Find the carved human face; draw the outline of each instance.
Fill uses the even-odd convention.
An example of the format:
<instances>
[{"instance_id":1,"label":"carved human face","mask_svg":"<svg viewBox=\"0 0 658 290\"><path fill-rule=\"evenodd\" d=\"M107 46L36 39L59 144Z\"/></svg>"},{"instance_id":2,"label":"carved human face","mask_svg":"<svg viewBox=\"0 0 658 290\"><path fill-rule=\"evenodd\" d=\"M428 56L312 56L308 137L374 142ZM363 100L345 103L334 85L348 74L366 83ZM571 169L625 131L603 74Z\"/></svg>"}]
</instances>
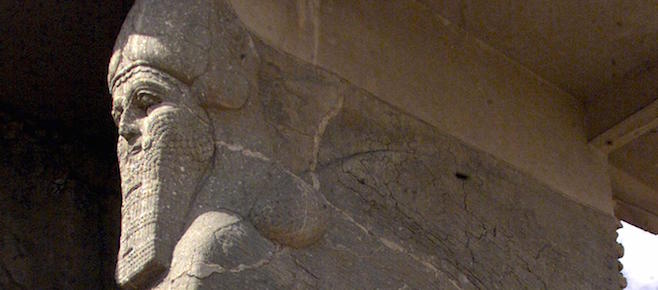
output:
<instances>
[{"instance_id":1,"label":"carved human face","mask_svg":"<svg viewBox=\"0 0 658 290\"><path fill-rule=\"evenodd\" d=\"M181 234L191 202L209 165L213 150L213 146L207 114L199 105L197 98L191 95L188 86L163 72L148 66L137 65L120 75L114 83L112 114L119 131L118 149L122 192L122 228L117 270L117 278L120 284L141 287L155 276L168 268L174 246Z\"/></svg>"}]
</instances>

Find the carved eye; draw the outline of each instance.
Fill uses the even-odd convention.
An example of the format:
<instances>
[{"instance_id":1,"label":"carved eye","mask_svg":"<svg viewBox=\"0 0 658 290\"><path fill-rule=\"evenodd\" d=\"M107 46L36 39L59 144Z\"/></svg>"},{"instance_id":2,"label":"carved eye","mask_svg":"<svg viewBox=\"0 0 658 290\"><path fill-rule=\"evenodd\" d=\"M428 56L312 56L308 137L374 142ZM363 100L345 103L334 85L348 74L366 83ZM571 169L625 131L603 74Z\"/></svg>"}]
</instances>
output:
<instances>
[{"instance_id":1,"label":"carved eye","mask_svg":"<svg viewBox=\"0 0 658 290\"><path fill-rule=\"evenodd\" d=\"M141 91L139 92L138 92L135 98L136 105L144 112L148 114L151 111L152 107L157 105L161 103L163 101L157 95L149 91Z\"/></svg>"}]
</instances>

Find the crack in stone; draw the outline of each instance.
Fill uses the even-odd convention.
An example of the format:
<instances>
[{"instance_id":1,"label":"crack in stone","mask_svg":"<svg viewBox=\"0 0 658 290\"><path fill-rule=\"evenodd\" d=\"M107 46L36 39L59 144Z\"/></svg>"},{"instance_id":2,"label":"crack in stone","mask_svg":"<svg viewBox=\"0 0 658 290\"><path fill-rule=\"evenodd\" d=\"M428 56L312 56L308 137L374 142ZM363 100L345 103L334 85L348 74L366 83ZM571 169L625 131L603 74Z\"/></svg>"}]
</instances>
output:
<instances>
[{"instance_id":1,"label":"crack in stone","mask_svg":"<svg viewBox=\"0 0 658 290\"><path fill-rule=\"evenodd\" d=\"M239 273L247 270L251 270L260 268L270 264L273 259L279 255L283 248L278 247L274 252L271 252L269 256L250 265L240 264L236 267L227 269L218 264L211 264L200 262L190 263L187 270L183 272L176 277L170 280L169 284L172 284L181 277L186 276L202 280L214 274L233 273Z\"/></svg>"},{"instance_id":2,"label":"crack in stone","mask_svg":"<svg viewBox=\"0 0 658 290\"><path fill-rule=\"evenodd\" d=\"M394 242L382 237L376 235L364 226L359 223L351 216L328 201L327 200L327 204L340 213L344 219L348 221L359 228L365 233L374 237L380 243L385 247L390 249L396 252L402 253L408 256L412 259L426 268L430 270L434 273L435 277L439 277L440 270L429 261L418 256L410 252L400 245ZM453 279L449 279L452 284L458 289L462 289Z\"/></svg>"},{"instance_id":3,"label":"crack in stone","mask_svg":"<svg viewBox=\"0 0 658 290\"><path fill-rule=\"evenodd\" d=\"M385 247L396 252L402 253L408 256L416 262L422 265L433 272L435 277L439 277L439 269L430 260L437 258L433 256L425 257L421 257L413 253L399 244L388 239L378 236L363 226L357 223L353 218L343 211L339 210L346 219L359 227L365 232L375 237ZM414 221L415 219L410 216L401 208L403 204L398 201L386 182L382 184L385 185L389 192L387 193L377 193L383 197L392 199L395 202L394 209L408 220ZM335 163L342 162L353 157L367 156L373 154L384 152L385 153L397 153L410 154L409 152L394 150L371 150L373 151L360 152L347 157L339 158L329 163ZM462 289L462 285L469 285L474 288L481 288L469 280L468 276L462 274L459 278L454 277L448 273L445 273L452 284L458 289ZM342 172L351 177L356 181L374 191L379 192L376 187L360 181L360 178L344 168ZM362 200L366 200L359 191L347 185L339 179L338 182L344 187L358 195ZM476 238L481 240L486 234L486 228L484 225L485 232L479 234ZM422 226L418 225L423 236L428 234ZM434 243L441 243L440 239L429 239ZM472 249L469 248L473 257ZM365 165L361 163L362 167ZM468 273L472 276L472 273Z\"/></svg>"},{"instance_id":4,"label":"crack in stone","mask_svg":"<svg viewBox=\"0 0 658 290\"><path fill-rule=\"evenodd\" d=\"M546 244L542 246L540 250L539 250L535 256L535 259L538 260L541 256L541 255L544 251L550 247L550 245L548 244Z\"/></svg>"},{"instance_id":5,"label":"crack in stone","mask_svg":"<svg viewBox=\"0 0 658 290\"><path fill-rule=\"evenodd\" d=\"M301 269L308 274L314 278L314 279L319 280L321 279L318 276L312 272L307 268L300 262L297 259L293 258L293 261L296 266Z\"/></svg>"},{"instance_id":6,"label":"crack in stone","mask_svg":"<svg viewBox=\"0 0 658 290\"><path fill-rule=\"evenodd\" d=\"M408 256L415 261L433 272L436 278L438 279L440 270L435 266L426 258L422 258L409 251L400 245L396 243L385 238L377 237L380 242L386 247L396 252L402 253ZM453 279L449 279L452 284L458 289L462 289ZM434 258L434 256L429 256L430 258Z\"/></svg>"},{"instance_id":7,"label":"crack in stone","mask_svg":"<svg viewBox=\"0 0 658 290\"><path fill-rule=\"evenodd\" d=\"M263 259L253 264L247 265L241 264L234 268L226 269L220 265L216 264L196 263L189 270L184 273L185 275L199 279L204 279L215 273L221 274L229 272L232 273L237 273L241 272L245 270L256 269L265 265L269 263L269 259ZM176 280L174 279L172 282Z\"/></svg>"},{"instance_id":8,"label":"crack in stone","mask_svg":"<svg viewBox=\"0 0 658 290\"><path fill-rule=\"evenodd\" d=\"M230 144L223 141L215 141L215 144L227 149L233 152L237 152L247 157L258 159L267 162L271 162L271 159L259 152L248 149L241 145L237 144Z\"/></svg>"},{"instance_id":9,"label":"crack in stone","mask_svg":"<svg viewBox=\"0 0 658 290\"><path fill-rule=\"evenodd\" d=\"M343 218L351 223L356 226L365 233L369 235L373 235L371 231L364 226L359 223L351 216L341 209L337 207L332 203L328 201L325 196L325 202L331 207L335 210L340 213Z\"/></svg>"},{"instance_id":10,"label":"crack in stone","mask_svg":"<svg viewBox=\"0 0 658 290\"><path fill-rule=\"evenodd\" d=\"M317 128L316 133L313 137L313 152L312 154L313 158L310 167L310 175L312 179L313 187L314 189L319 190L320 188L320 184L318 176L316 173L316 170L318 165L319 153L322 137L329 123L334 117L338 115L343 108L344 102L344 95L341 93L339 93L336 106L327 112L322 118Z\"/></svg>"}]
</instances>

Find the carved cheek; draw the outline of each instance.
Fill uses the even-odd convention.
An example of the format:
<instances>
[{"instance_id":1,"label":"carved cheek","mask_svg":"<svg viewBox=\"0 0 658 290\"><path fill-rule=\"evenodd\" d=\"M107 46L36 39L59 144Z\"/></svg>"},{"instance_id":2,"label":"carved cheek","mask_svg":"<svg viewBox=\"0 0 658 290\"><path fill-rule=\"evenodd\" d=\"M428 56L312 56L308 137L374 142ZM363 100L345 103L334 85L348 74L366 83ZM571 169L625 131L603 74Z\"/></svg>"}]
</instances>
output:
<instances>
[{"instance_id":1,"label":"carved cheek","mask_svg":"<svg viewBox=\"0 0 658 290\"><path fill-rule=\"evenodd\" d=\"M131 175L132 168L136 162L135 157L130 155L130 147L127 141L120 136L117 145L117 152L121 176L123 183L133 178Z\"/></svg>"},{"instance_id":2,"label":"carved cheek","mask_svg":"<svg viewBox=\"0 0 658 290\"><path fill-rule=\"evenodd\" d=\"M128 155L128 152L129 148L127 142L121 137L117 138L119 139L117 143L117 155L120 163L125 161Z\"/></svg>"},{"instance_id":3,"label":"carved cheek","mask_svg":"<svg viewBox=\"0 0 658 290\"><path fill-rule=\"evenodd\" d=\"M167 145L165 144L155 144L155 142L162 142L164 137L169 134L173 133L178 125L179 114L180 109L167 103L163 103L149 110L148 115L144 121L142 133L142 148L145 150L152 150L155 146L159 147Z\"/></svg>"},{"instance_id":4,"label":"carved cheek","mask_svg":"<svg viewBox=\"0 0 658 290\"><path fill-rule=\"evenodd\" d=\"M153 156L150 160L157 161L159 167L169 167L177 169L185 168L186 176L194 176L200 173L207 164L208 160L212 154L214 148L208 125L201 120L189 107L173 107L165 104L154 109L145 119L142 139L145 156Z\"/></svg>"}]
</instances>

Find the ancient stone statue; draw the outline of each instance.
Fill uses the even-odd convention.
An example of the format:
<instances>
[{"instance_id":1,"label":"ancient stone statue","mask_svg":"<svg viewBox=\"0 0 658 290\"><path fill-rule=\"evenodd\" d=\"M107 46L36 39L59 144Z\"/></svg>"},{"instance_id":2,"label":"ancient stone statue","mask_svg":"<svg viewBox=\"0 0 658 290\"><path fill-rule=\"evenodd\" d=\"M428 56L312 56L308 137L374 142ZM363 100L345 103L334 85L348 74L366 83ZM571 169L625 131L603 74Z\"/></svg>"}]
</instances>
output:
<instances>
[{"instance_id":1,"label":"ancient stone statue","mask_svg":"<svg viewBox=\"0 0 658 290\"><path fill-rule=\"evenodd\" d=\"M116 276L122 288L193 289L423 289L526 288L578 289L585 287L577 273L604 273L604 263L592 262L590 268L556 277L550 265L575 268L595 241L605 241L609 233L587 231L592 223L606 221L490 156L473 149L332 74L268 46L247 30L226 0L137 0L124 24L111 59L108 80L113 99L112 113L119 131L118 150L122 188L122 229ZM570 223L576 236L550 235ZM574 254L566 255L565 249L574 249Z\"/></svg>"},{"instance_id":2,"label":"ancient stone statue","mask_svg":"<svg viewBox=\"0 0 658 290\"><path fill-rule=\"evenodd\" d=\"M274 254L275 244L296 248L306 246L319 238L325 229L327 210L316 190L304 180L262 154L239 147L249 143L233 144L220 137L227 135L242 134L259 138L258 125L229 121L216 128L207 111L208 106L222 115L224 110L239 110L257 90L256 72L259 62L252 39L221 1L202 1L204 5L190 1L138 1L121 32L110 66L109 83L113 97L112 114L119 130L118 153L120 165L123 198L121 239L117 273L118 282L123 286L148 287L168 270L172 282L186 270L200 276L247 267L266 261ZM163 25L167 21L174 26Z\"/></svg>"}]
</instances>

